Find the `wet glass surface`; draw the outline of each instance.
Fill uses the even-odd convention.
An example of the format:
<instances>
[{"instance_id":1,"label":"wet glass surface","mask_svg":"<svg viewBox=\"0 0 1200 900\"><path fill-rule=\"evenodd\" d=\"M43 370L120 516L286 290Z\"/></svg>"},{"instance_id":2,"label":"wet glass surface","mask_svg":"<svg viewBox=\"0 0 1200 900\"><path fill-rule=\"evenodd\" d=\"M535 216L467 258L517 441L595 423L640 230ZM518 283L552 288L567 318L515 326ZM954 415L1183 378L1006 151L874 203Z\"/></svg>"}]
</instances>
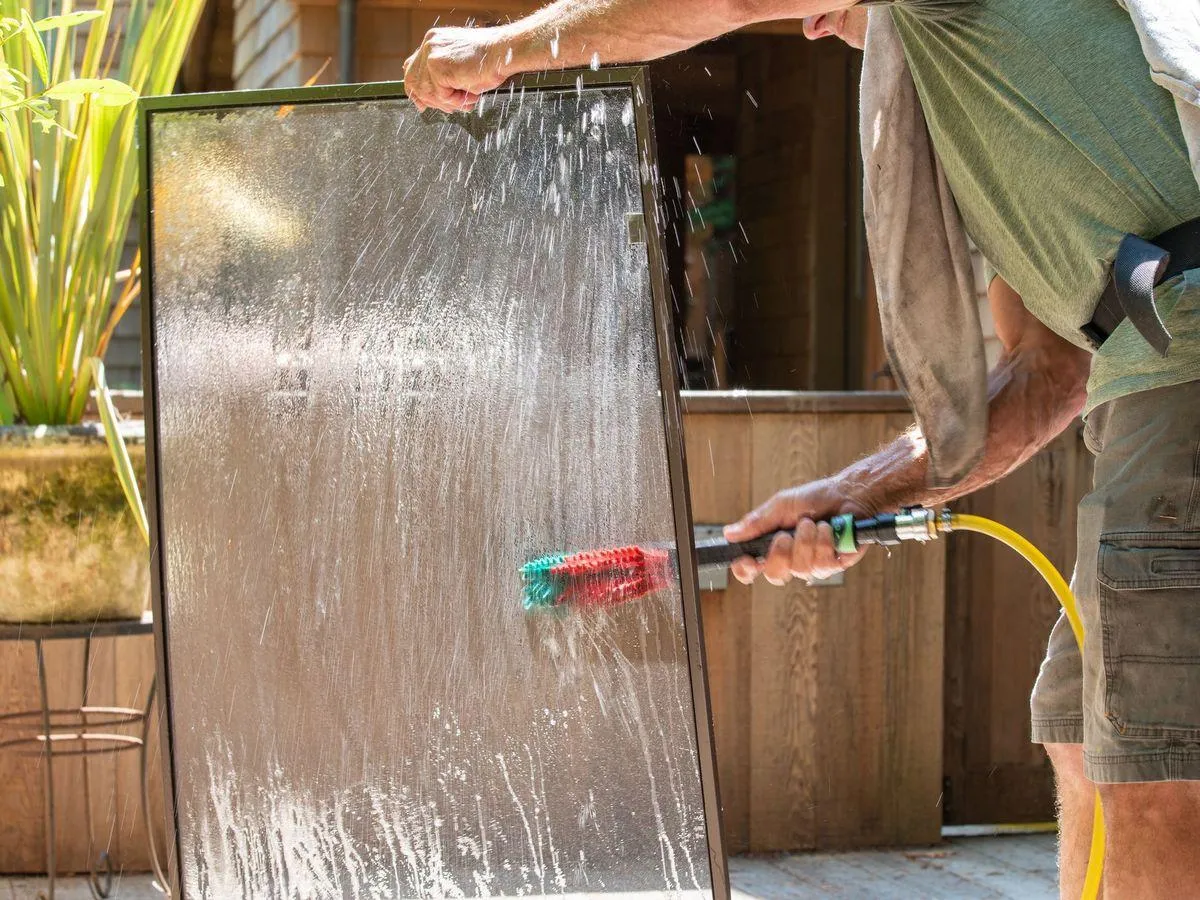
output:
<instances>
[{"instance_id":1,"label":"wet glass surface","mask_svg":"<svg viewBox=\"0 0 1200 900\"><path fill-rule=\"evenodd\" d=\"M364 898L623 893L712 895L679 585L616 609L527 614L521 604L520 564L545 552L675 539L646 246L631 243L628 217L642 212L631 88L612 87L505 96L472 128L422 117L403 99L154 113L151 122L154 337L167 645L183 887L187 898Z\"/></svg>"}]
</instances>

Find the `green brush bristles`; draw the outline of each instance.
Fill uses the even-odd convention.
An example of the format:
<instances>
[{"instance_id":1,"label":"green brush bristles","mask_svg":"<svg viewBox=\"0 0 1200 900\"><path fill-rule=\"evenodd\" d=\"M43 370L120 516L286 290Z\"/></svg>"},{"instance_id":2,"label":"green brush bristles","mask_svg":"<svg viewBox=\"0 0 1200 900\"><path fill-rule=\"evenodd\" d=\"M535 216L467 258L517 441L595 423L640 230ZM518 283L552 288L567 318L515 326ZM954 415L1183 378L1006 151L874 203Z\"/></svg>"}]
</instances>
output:
<instances>
[{"instance_id":1,"label":"green brush bristles","mask_svg":"<svg viewBox=\"0 0 1200 900\"><path fill-rule=\"evenodd\" d=\"M524 588L523 607L527 610L554 606L560 598L564 585L564 579L552 573L553 568L561 564L566 558L564 554L557 554L540 557L523 565L520 570Z\"/></svg>"}]
</instances>

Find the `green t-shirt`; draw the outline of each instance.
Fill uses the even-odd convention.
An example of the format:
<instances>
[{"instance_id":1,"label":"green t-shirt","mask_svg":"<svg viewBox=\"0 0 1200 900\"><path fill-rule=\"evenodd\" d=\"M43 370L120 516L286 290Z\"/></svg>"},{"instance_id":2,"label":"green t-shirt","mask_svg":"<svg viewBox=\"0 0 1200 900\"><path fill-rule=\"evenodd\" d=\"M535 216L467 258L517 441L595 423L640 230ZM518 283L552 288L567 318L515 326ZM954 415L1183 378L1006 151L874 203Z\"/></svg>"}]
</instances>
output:
<instances>
[{"instance_id":1,"label":"green t-shirt","mask_svg":"<svg viewBox=\"0 0 1200 900\"><path fill-rule=\"evenodd\" d=\"M898 0L891 7L936 147L969 233L992 267L1020 294L1031 313L1062 337L1086 348L1079 327L1090 320L1121 238L1128 232L1150 238L1183 221L1200 216L1200 197L1171 95L1153 82L1130 18L1113 0ZM1120 396L1200 378L1200 269L1159 286L1155 294L1173 342L1166 359L1159 356L1126 321L1093 357L1087 409Z\"/></svg>"}]
</instances>

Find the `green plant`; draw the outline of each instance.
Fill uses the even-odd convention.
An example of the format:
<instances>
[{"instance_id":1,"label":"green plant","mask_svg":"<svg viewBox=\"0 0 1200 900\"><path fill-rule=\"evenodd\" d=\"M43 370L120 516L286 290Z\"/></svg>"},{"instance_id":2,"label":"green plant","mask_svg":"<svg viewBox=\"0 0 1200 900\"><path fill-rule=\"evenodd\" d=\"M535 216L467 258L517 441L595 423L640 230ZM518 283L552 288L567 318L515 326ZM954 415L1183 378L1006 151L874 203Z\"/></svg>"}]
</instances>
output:
<instances>
[{"instance_id":1,"label":"green plant","mask_svg":"<svg viewBox=\"0 0 1200 900\"><path fill-rule=\"evenodd\" d=\"M84 368L90 358L103 356L117 324L140 292L140 269L137 258L129 271L118 273L137 189L135 97L171 91L205 0L131 0L113 29L116 0L99 0L95 9L75 11L72 0L62 0L56 16L48 17L48 0L0 0L0 240L0 420L39 424L74 423L82 417L93 380ZM86 39L71 29L87 27Z\"/></svg>"},{"instance_id":2,"label":"green plant","mask_svg":"<svg viewBox=\"0 0 1200 900\"><path fill-rule=\"evenodd\" d=\"M33 80L23 67L11 64L8 53L0 58L0 111L9 113L0 124L6 133L16 112L23 110L46 132L58 126L55 105L50 101L94 95L99 101L109 105L120 106L135 100L136 96L128 85L113 79L88 79L74 78L54 83L50 82L48 53L40 33L52 31L58 32L103 17L101 10L85 10L34 20L28 9L21 8L19 17L7 16L0 18L0 47L19 39L33 64L41 86L35 86Z\"/></svg>"},{"instance_id":3,"label":"green plant","mask_svg":"<svg viewBox=\"0 0 1200 900\"><path fill-rule=\"evenodd\" d=\"M143 539L149 543L147 514L141 497L134 466L119 430L119 417L106 384L104 365L100 359L93 357L88 360L90 375L95 385L99 413L104 429L106 442L113 459L115 471L125 497Z\"/></svg>"}]
</instances>

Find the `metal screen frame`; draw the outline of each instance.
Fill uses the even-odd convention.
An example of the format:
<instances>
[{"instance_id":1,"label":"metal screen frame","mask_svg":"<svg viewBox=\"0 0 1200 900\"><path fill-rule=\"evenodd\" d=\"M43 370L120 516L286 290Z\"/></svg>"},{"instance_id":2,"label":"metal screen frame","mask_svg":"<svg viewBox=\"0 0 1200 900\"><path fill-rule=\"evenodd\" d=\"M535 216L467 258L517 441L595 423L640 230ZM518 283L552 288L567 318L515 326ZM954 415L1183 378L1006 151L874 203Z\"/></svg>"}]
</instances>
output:
<instances>
[{"instance_id":1,"label":"metal screen frame","mask_svg":"<svg viewBox=\"0 0 1200 900\"><path fill-rule=\"evenodd\" d=\"M678 560L685 638L713 900L729 900L730 894L709 697L677 369L663 238L664 223L657 195L658 170L647 71L641 66L604 69L537 73L510 79L497 92L574 91L583 87L628 86L632 88L647 255L658 356L660 391ZM163 595L164 579L160 514L159 456L154 328L153 209L151 170L151 118L159 112L200 111L246 107L392 99L406 97L403 82L375 83L174 95L143 98L137 103L142 271L142 348L147 478L147 511L150 539L150 567L157 679L161 689L160 724L170 896L184 900L180 888L178 823L175 793L172 696L167 641L170 626Z\"/></svg>"}]
</instances>

